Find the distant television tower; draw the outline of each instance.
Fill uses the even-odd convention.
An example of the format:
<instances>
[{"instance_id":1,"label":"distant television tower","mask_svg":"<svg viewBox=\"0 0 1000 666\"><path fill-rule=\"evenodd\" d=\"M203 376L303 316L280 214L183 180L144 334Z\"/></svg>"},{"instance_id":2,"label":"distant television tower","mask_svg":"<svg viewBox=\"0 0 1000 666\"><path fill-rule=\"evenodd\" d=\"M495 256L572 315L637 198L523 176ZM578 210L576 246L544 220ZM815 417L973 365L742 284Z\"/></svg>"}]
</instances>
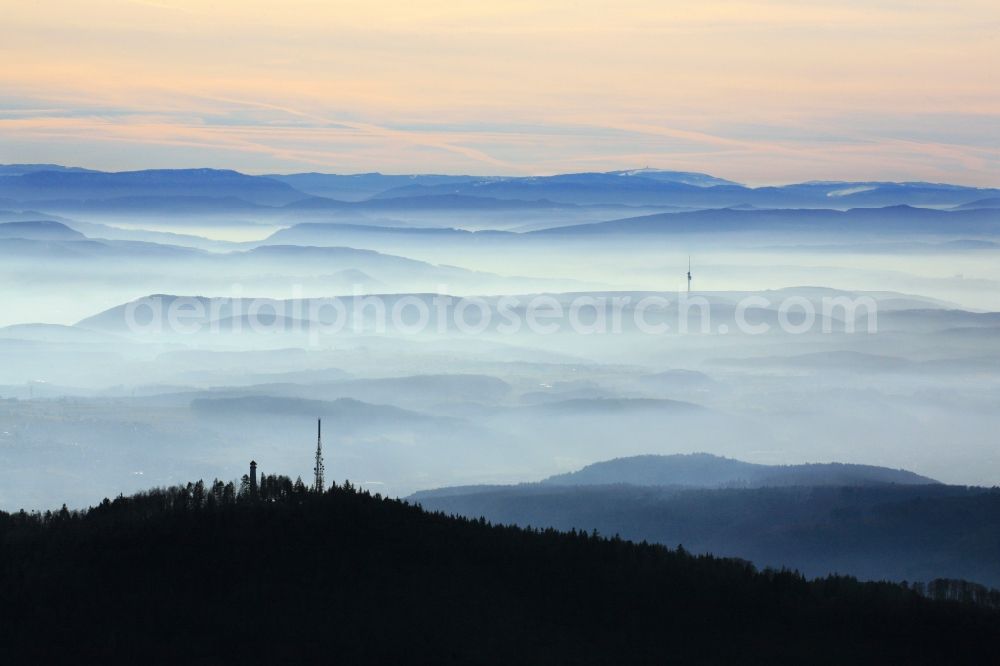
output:
<instances>
[{"instance_id":1,"label":"distant television tower","mask_svg":"<svg viewBox=\"0 0 1000 666\"><path fill-rule=\"evenodd\" d=\"M691 291L692 272L691 274L691 259L689 254L689 264L687 274L687 291L689 295Z\"/></svg>"},{"instance_id":2,"label":"distant television tower","mask_svg":"<svg viewBox=\"0 0 1000 666\"><path fill-rule=\"evenodd\" d=\"M321 493L325 491L324 470L324 464L322 455L321 432L321 419L318 419L317 426L317 445L315 457L315 465L314 469L315 477L315 491Z\"/></svg>"}]
</instances>

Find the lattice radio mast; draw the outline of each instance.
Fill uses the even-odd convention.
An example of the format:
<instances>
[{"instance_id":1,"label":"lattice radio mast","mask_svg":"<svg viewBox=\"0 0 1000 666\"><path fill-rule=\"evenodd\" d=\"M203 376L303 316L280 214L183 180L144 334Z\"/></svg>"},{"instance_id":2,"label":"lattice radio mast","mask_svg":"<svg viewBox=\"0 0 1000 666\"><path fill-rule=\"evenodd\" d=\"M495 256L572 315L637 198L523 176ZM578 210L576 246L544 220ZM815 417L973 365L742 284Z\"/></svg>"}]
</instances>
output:
<instances>
[{"instance_id":1,"label":"lattice radio mast","mask_svg":"<svg viewBox=\"0 0 1000 666\"><path fill-rule=\"evenodd\" d=\"M321 493L325 491L324 470L324 464L322 454L321 429L321 419L318 419L317 426L317 445L315 457L315 465L314 469L315 477L315 483L314 487L315 491Z\"/></svg>"}]
</instances>

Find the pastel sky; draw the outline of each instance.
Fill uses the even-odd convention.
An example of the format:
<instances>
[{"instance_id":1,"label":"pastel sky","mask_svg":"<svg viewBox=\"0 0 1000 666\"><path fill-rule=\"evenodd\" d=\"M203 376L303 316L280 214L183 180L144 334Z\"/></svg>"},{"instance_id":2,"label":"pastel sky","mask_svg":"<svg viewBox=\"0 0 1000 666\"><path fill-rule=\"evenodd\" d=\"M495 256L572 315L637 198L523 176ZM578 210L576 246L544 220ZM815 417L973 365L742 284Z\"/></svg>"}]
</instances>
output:
<instances>
[{"instance_id":1,"label":"pastel sky","mask_svg":"<svg viewBox=\"0 0 1000 666\"><path fill-rule=\"evenodd\" d=\"M214 166L253 172L289 171L524 174L645 167L702 171L754 184L819 179L929 180L993 186L1000 184L1000 6L996 0L815 0L742 2L645 0L428 1L362 0L0 0L0 162L54 162L115 170L154 167Z\"/></svg>"}]
</instances>

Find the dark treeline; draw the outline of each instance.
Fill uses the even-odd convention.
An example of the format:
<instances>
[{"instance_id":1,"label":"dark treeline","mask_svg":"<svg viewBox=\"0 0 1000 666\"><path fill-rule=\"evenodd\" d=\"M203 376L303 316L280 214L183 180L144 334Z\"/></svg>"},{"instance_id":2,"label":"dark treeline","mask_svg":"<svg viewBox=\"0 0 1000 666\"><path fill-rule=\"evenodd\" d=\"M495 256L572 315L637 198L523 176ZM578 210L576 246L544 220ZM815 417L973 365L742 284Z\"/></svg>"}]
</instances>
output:
<instances>
[{"instance_id":1,"label":"dark treeline","mask_svg":"<svg viewBox=\"0 0 1000 666\"><path fill-rule=\"evenodd\" d=\"M834 576L810 581L791 571L756 570L748 562L704 556L580 532L524 529L447 516L355 489L348 483L318 494L284 476L267 476L258 484L196 483L107 500L87 511L0 514L0 663L287 663L305 660L327 663L608 663L986 663L995 661L1000 647L1000 615L996 593L961 581L935 581L920 589L905 584L870 583Z\"/></svg>"}]
</instances>

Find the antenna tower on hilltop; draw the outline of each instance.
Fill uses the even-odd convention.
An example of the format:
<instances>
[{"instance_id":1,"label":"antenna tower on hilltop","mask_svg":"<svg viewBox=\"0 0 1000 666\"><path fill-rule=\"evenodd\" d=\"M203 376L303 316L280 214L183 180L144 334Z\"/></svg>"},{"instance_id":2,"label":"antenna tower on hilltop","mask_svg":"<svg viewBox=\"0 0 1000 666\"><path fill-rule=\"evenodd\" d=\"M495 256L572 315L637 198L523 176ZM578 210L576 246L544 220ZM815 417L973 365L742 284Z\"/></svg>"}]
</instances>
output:
<instances>
[{"instance_id":1,"label":"antenna tower on hilltop","mask_svg":"<svg viewBox=\"0 0 1000 666\"><path fill-rule=\"evenodd\" d=\"M315 491L321 493L325 491L324 470L324 464L322 454L321 431L321 419L318 419L317 426L317 445L315 457L315 465L314 469L315 477L315 483L314 487Z\"/></svg>"}]
</instances>

